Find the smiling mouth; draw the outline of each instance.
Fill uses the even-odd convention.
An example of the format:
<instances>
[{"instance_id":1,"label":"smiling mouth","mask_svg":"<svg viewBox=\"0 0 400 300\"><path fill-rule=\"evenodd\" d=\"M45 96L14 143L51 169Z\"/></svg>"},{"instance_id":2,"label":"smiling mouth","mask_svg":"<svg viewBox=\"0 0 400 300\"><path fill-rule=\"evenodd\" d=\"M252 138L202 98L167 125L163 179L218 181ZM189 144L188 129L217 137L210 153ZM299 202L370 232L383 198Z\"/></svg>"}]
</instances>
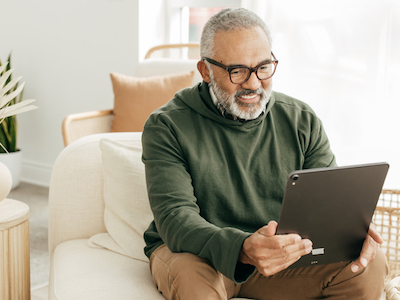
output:
<instances>
[{"instance_id":1,"label":"smiling mouth","mask_svg":"<svg viewBox=\"0 0 400 300\"><path fill-rule=\"evenodd\" d=\"M259 102L260 98L260 95L258 94L250 94L246 95L241 95L236 97L240 100L239 101L246 103L255 103Z\"/></svg>"}]
</instances>

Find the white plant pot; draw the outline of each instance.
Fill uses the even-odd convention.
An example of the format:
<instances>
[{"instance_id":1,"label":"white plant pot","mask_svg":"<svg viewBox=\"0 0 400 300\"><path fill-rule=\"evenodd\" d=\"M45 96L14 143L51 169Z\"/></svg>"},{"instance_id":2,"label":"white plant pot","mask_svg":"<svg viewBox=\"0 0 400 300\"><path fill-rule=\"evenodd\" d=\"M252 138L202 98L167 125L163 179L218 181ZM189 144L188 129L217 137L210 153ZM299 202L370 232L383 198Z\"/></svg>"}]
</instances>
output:
<instances>
[{"instance_id":1,"label":"white plant pot","mask_svg":"<svg viewBox=\"0 0 400 300\"><path fill-rule=\"evenodd\" d=\"M6 165L10 172L12 177L12 185L11 189L15 188L19 185L20 181L21 168L22 162L22 152L20 149L19 151L7 153L0 153L0 162L1 162L5 165Z\"/></svg>"},{"instance_id":2,"label":"white plant pot","mask_svg":"<svg viewBox=\"0 0 400 300\"><path fill-rule=\"evenodd\" d=\"M12 177L10 172L7 166L4 164L0 162L0 201L4 200L8 195L11 189L12 183Z\"/></svg>"}]
</instances>

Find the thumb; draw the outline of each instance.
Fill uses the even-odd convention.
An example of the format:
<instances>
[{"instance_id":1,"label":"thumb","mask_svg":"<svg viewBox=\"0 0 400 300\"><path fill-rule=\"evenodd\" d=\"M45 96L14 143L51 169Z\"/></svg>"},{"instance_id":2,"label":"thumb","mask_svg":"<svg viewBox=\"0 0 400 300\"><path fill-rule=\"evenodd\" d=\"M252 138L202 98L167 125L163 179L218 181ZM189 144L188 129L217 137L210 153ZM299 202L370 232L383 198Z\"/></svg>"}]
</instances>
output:
<instances>
[{"instance_id":1,"label":"thumb","mask_svg":"<svg viewBox=\"0 0 400 300\"><path fill-rule=\"evenodd\" d=\"M275 221L271 221L267 224L269 225L264 226L257 231L258 233L267 237L271 237L275 235L276 233L278 223Z\"/></svg>"},{"instance_id":2,"label":"thumb","mask_svg":"<svg viewBox=\"0 0 400 300\"><path fill-rule=\"evenodd\" d=\"M277 228L278 224L276 221L270 221L267 226L266 231L266 235L270 237L276 235Z\"/></svg>"}]
</instances>

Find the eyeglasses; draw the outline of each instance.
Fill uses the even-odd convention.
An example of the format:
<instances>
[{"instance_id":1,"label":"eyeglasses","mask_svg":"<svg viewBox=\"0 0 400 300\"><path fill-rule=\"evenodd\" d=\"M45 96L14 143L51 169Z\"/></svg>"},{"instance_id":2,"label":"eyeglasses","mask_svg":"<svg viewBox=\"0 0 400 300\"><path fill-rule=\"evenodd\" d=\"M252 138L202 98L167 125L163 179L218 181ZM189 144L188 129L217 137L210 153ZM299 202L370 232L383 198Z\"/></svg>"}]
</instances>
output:
<instances>
[{"instance_id":1,"label":"eyeglasses","mask_svg":"<svg viewBox=\"0 0 400 300\"><path fill-rule=\"evenodd\" d=\"M230 81L235 84L241 84L247 81L250 77L253 72L254 72L259 80L265 80L270 78L274 75L278 62L275 57L273 53L271 52L273 60L266 61L261 63L253 68L243 65L235 65L227 66L216 61L210 58L205 57L201 58L212 64L222 68L229 72Z\"/></svg>"}]
</instances>

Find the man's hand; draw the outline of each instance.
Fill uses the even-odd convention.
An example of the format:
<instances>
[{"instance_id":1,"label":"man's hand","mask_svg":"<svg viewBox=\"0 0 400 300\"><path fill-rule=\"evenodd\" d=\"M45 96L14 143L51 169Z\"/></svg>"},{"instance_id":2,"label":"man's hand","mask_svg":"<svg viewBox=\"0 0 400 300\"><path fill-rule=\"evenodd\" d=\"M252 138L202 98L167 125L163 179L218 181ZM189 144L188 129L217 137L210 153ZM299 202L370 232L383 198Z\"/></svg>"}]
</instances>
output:
<instances>
[{"instance_id":1,"label":"man's hand","mask_svg":"<svg viewBox=\"0 0 400 300\"><path fill-rule=\"evenodd\" d=\"M261 228L245 240L240 254L239 259L242 263L255 266L260 273L265 276L270 276L279 272L285 269L299 259L304 255L309 254L312 250L312 242L307 239L302 239L298 234L276 235L277 222L271 221L268 225Z\"/></svg>"},{"instance_id":2,"label":"man's hand","mask_svg":"<svg viewBox=\"0 0 400 300\"><path fill-rule=\"evenodd\" d=\"M356 261L352 263L351 268L352 272L357 272L360 268L361 267L365 267L371 262L374 260L378 246L378 244L382 244L383 243L383 239L375 229L375 225L371 224L366 238L365 240L361 251L360 256Z\"/></svg>"}]
</instances>

